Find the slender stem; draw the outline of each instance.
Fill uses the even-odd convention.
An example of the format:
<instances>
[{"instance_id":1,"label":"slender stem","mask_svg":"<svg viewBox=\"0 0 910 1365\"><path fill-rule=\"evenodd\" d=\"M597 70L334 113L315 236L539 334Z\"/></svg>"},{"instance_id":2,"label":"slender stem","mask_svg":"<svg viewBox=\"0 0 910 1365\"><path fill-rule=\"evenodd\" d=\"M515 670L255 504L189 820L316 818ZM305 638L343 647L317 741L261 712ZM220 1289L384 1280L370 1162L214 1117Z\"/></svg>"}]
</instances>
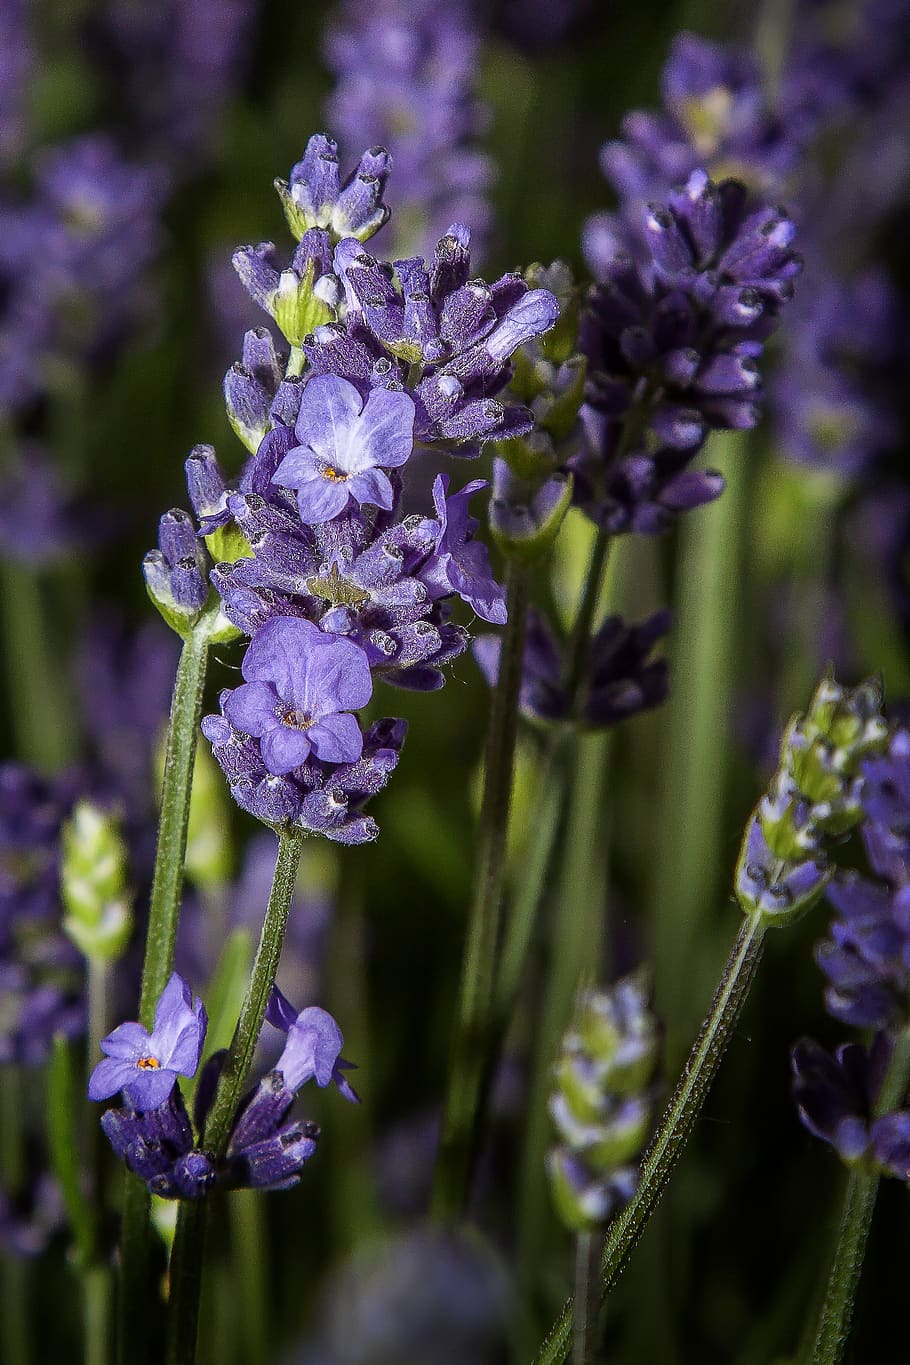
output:
<instances>
[{"instance_id":1,"label":"slender stem","mask_svg":"<svg viewBox=\"0 0 910 1365\"><path fill-rule=\"evenodd\" d=\"M170 1262L166 1349L165 1359L168 1365L193 1365L196 1359L199 1307L202 1285L206 1222L205 1200L183 1200L180 1204L175 1238Z\"/></svg>"},{"instance_id":2,"label":"slender stem","mask_svg":"<svg viewBox=\"0 0 910 1365\"><path fill-rule=\"evenodd\" d=\"M83 1326L85 1349L85 1365L106 1365L109 1358L110 1309L111 1299L111 1277L107 1267L97 1265L83 1272Z\"/></svg>"},{"instance_id":3,"label":"slender stem","mask_svg":"<svg viewBox=\"0 0 910 1365\"><path fill-rule=\"evenodd\" d=\"M293 898L305 832L299 827L287 827L280 833L273 881L250 979L213 1105L206 1122L204 1140L205 1146L218 1156L225 1150L237 1105L250 1068L279 964L290 908Z\"/></svg>"},{"instance_id":4,"label":"slender stem","mask_svg":"<svg viewBox=\"0 0 910 1365\"><path fill-rule=\"evenodd\" d=\"M289 827L280 833L272 886L250 979L214 1102L206 1122L203 1143L216 1157L225 1151L237 1105L251 1064L280 959L305 834L301 828ZM202 1274L205 1225L204 1208L199 1201L181 1201L171 1257L167 1365L192 1365L195 1358Z\"/></svg>"},{"instance_id":5,"label":"slender stem","mask_svg":"<svg viewBox=\"0 0 910 1365\"><path fill-rule=\"evenodd\" d=\"M599 598L602 581L613 537L606 531L600 528L593 546L583 594L569 640L566 667L566 686L570 708L576 700L583 679L591 629Z\"/></svg>"},{"instance_id":6,"label":"slender stem","mask_svg":"<svg viewBox=\"0 0 910 1365\"><path fill-rule=\"evenodd\" d=\"M268 1309L268 1233L265 1202L259 1190L235 1190L229 1196L229 1213L233 1262L238 1271L234 1278L234 1293L238 1302L242 1355L245 1365L266 1365L273 1359L271 1321Z\"/></svg>"},{"instance_id":7,"label":"slender stem","mask_svg":"<svg viewBox=\"0 0 910 1365\"><path fill-rule=\"evenodd\" d=\"M2 1358L18 1365L28 1365L32 1358L29 1312L27 1263L20 1257L9 1253L0 1258L0 1347L3 1353ZM17 1067L8 1064L0 1073L0 1183L11 1199L20 1192L25 1175L25 1159L21 1077Z\"/></svg>"},{"instance_id":8,"label":"slender stem","mask_svg":"<svg viewBox=\"0 0 910 1365\"><path fill-rule=\"evenodd\" d=\"M571 1020L575 995L585 974L599 980L607 896L609 805L604 801L611 740L609 732L578 736L575 747L577 756L567 822L573 836L566 840L555 896L555 914L546 987L535 1031L533 1072L528 1101L521 1166L521 1197L518 1216L519 1284L523 1301L531 1302L544 1248L552 1232L554 1214L549 1189L543 1177L545 1153L553 1129L546 1105L560 1038Z\"/></svg>"},{"instance_id":9,"label":"slender stem","mask_svg":"<svg viewBox=\"0 0 910 1365\"><path fill-rule=\"evenodd\" d=\"M820 1311L815 1340L810 1358L812 1365L839 1365L844 1357L853 1319L855 1299L861 1276L868 1237L874 1212L880 1178L878 1172L858 1166L850 1172L843 1204L836 1247L830 1271L824 1300ZM875 1106L875 1117L889 1113L902 1105L910 1082L910 1029L905 1029L897 1037L888 1070Z\"/></svg>"},{"instance_id":10,"label":"slender stem","mask_svg":"<svg viewBox=\"0 0 910 1365\"><path fill-rule=\"evenodd\" d=\"M153 1025L155 1007L171 973L182 889L193 770L209 647L208 624L203 620L184 642L177 672L169 722L161 805L140 1002L140 1021L149 1030Z\"/></svg>"},{"instance_id":11,"label":"slender stem","mask_svg":"<svg viewBox=\"0 0 910 1365\"><path fill-rule=\"evenodd\" d=\"M608 1292L624 1269L662 1195L706 1099L749 992L761 958L767 926L758 915L745 916L708 1012L657 1132L643 1160L637 1194L607 1231L600 1269L601 1292ZM570 1299L546 1338L536 1358L536 1365L562 1365L570 1346L573 1309Z\"/></svg>"},{"instance_id":12,"label":"slender stem","mask_svg":"<svg viewBox=\"0 0 910 1365\"><path fill-rule=\"evenodd\" d=\"M57 771L74 758L75 729L71 722L72 710L66 693L65 672L60 666L61 645L48 639L46 611L42 598L42 585L34 568L4 560L2 564L2 615L8 688L12 703L9 712L18 754L24 760L46 771Z\"/></svg>"},{"instance_id":13,"label":"slender stem","mask_svg":"<svg viewBox=\"0 0 910 1365\"><path fill-rule=\"evenodd\" d=\"M183 645L177 672L170 714L160 815L139 1010L140 1020L147 1029L152 1028L156 1003L172 971L184 868L193 768L209 647L209 626L204 616ZM136 1324L148 1321L149 1263L148 1192L137 1178L127 1172L124 1195L120 1252L120 1292L118 1298L118 1365L141 1365L147 1354L150 1334L136 1329Z\"/></svg>"},{"instance_id":14,"label":"slender stem","mask_svg":"<svg viewBox=\"0 0 910 1365\"><path fill-rule=\"evenodd\" d=\"M459 1217L467 1201L489 1071L496 960L499 946L506 865L506 850L525 637L530 573L528 566L513 560L509 565L507 589L508 622L503 635L499 672L493 695L487 735L483 797L477 839L474 889L462 969L455 1033L433 1197L433 1214L444 1221Z\"/></svg>"},{"instance_id":15,"label":"slender stem","mask_svg":"<svg viewBox=\"0 0 910 1365\"><path fill-rule=\"evenodd\" d=\"M595 1292L596 1280L596 1269L602 1237L591 1231L577 1233L576 1248L573 1348L573 1365L593 1365L596 1358L596 1331L599 1295Z\"/></svg>"}]
</instances>

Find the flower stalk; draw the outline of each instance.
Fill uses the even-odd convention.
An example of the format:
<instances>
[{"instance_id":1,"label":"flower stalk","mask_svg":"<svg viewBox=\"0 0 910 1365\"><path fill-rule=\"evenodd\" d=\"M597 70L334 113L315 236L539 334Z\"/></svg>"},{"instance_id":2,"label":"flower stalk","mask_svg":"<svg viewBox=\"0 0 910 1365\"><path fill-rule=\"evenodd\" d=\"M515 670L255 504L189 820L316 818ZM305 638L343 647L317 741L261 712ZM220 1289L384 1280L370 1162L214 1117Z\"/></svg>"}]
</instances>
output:
<instances>
[{"instance_id":1,"label":"flower stalk","mask_svg":"<svg viewBox=\"0 0 910 1365\"><path fill-rule=\"evenodd\" d=\"M468 1197L484 1094L490 1070L491 1032L494 1021L496 965L501 929L507 841L527 613L530 573L527 565L515 558L509 563L507 586L508 623L505 629L499 672L493 695L487 736L484 787L479 826L474 890L460 984L456 1030L443 1117L442 1135L433 1198L434 1215L443 1220L455 1219L462 1213Z\"/></svg>"}]
</instances>

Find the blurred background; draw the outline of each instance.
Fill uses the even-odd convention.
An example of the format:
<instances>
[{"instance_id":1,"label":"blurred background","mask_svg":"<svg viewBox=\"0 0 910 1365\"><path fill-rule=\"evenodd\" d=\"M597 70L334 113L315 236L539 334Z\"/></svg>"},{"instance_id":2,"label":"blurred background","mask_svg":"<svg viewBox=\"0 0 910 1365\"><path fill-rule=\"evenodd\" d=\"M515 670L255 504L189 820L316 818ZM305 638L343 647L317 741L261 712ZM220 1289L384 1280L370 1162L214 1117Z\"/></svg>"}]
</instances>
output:
<instances>
[{"instance_id":1,"label":"blurred background","mask_svg":"<svg viewBox=\"0 0 910 1365\"><path fill-rule=\"evenodd\" d=\"M211 442L230 473L244 457L223 413L221 379L259 315L230 267L235 245L288 238L271 179L286 175L314 130L338 138L345 170L374 142L392 150L391 221L373 245L385 257L422 249L453 220L476 227L476 271L487 277L562 257L584 283L595 266L598 218L634 192L610 143L634 148L639 182L670 173L645 156L652 133L635 110L670 122L662 143L719 177L738 175L795 214L806 268L773 347L764 421L755 432L715 434L706 453L728 491L661 537L624 536L612 560L603 606L633 621L671 605L669 700L612 731L583 739L561 853L495 1092L495 1123L476 1193L479 1233L450 1244L423 1231L470 884L488 690L470 653L452 667L443 698L391 691L376 704L411 723L402 764L375 807L382 837L363 850L309 845L282 983L295 1001L321 1002L340 1019L364 1104L353 1114L320 1094L310 1106L324 1133L319 1158L297 1189L250 1204L232 1194L206 1292L207 1334L217 1361L450 1362L527 1358L571 1286L571 1248L550 1207L541 1165L550 1130L536 1098L568 1005L552 991L573 903L591 932L590 969L604 982L642 962L652 963L672 1085L739 923L729 886L743 826L773 767L780 729L830 660L845 683L881 671L895 716L910 693L910 468L907 463L910 6L900 1L765 0L764 4L504 0L496 5L343 2L310 7L277 0L38 0L0 0L0 522L5 755L41 775L35 810L87 788L123 813L141 911L154 831L154 768L177 649L145 598L139 565L165 509L186 504L182 462L195 442ZM770 945L764 970L670 1193L608 1307L609 1358L630 1365L765 1365L794 1353L831 1244L842 1178L836 1158L801 1129L789 1094L789 1046L804 1033L835 1042L811 948L823 931L823 909ZM203 991L221 946L204 927L207 896L235 926L256 925L267 891L269 847L210 772L203 818L233 835L192 864L182 951L195 988ZM865 1278L855 1360L898 1361L896 1308L910 1244L902 1187L884 1187ZM32 1300L56 1305L36 1323L35 1359L67 1359L79 1308L67 1288L66 1241L33 1206L25 1220L0 1216L0 1243L42 1258ZM565 625L577 604L594 529L573 511L537 587ZM540 813L539 730L522 731L512 853L519 882ZM14 883L22 805L14 792L4 810L4 878ZM209 697L236 678L240 654L225 646L209 676ZM251 1218L265 1219L268 1261L244 1262ZM41 1081L26 1068L24 1116L40 1129ZM680 50L683 32L724 47ZM126 963L121 987L126 1015L136 990Z\"/></svg>"}]
</instances>

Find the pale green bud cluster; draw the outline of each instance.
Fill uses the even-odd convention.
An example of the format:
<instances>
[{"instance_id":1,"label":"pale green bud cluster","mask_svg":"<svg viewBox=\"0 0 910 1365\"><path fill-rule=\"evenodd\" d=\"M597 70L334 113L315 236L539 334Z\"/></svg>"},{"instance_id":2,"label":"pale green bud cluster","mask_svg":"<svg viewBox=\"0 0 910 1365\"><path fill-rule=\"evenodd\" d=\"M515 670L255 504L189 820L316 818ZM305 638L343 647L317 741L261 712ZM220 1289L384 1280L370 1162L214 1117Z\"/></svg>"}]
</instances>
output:
<instances>
[{"instance_id":1,"label":"pale green bud cluster","mask_svg":"<svg viewBox=\"0 0 910 1365\"><path fill-rule=\"evenodd\" d=\"M820 682L806 713L794 716L783 735L778 768L748 824L736 872L735 889L742 908L748 913L759 913L775 924L791 923L815 903L834 871L827 854L831 842L846 835L862 821L863 760L884 750L889 729L881 713L882 689L878 680L868 680L855 689L843 688L829 675Z\"/></svg>"},{"instance_id":2,"label":"pale green bud cluster","mask_svg":"<svg viewBox=\"0 0 910 1365\"><path fill-rule=\"evenodd\" d=\"M127 851L116 816L83 799L75 807L62 835L61 890L64 907L63 929L86 959L108 964L121 956L129 939L132 927L131 899L127 884Z\"/></svg>"},{"instance_id":3,"label":"pale green bud cluster","mask_svg":"<svg viewBox=\"0 0 910 1365\"><path fill-rule=\"evenodd\" d=\"M633 1195L638 1179L638 1159L645 1143L653 1116L653 1083L660 1047L660 1031L649 1006L649 992L643 974L634 974L606 990L585 990L576 999L575 1019L563 1039L562 1050L554 1070L555 1087L548 1107L560 1141L547 1157L547 1168L555 1203L562 1221L577 1232L604 1224Z\"/></svg>"}]
</instances>

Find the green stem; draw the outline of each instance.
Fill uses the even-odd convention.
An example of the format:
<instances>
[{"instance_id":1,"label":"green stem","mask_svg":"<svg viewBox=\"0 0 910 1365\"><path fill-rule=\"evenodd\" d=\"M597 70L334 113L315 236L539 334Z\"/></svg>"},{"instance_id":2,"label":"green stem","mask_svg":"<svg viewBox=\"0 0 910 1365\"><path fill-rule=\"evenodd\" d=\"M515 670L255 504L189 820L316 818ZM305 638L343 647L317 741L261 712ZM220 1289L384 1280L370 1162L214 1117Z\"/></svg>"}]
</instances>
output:
<instances>
[{"instance_id":1,"label":"green stem","mask_svg":"<svg viewBox=\"0 0 910 1365\"><path fill-rule=\"evenodd\" d=\"M484 789L477 838L474 890L463 961L454 1039L433 1197L434 1216L447 1221L459 1217L467 1201L489 1070L492 1033L496 959L499 948L506 863L506 849L525 638L530 572L529 567L514 560L509 565L507 585L508 622L503 635L499 672L492 698L485 758Z\"/></svg>"},{"instance_id":2,"label":"green stem","mask_svg":"<svg viewBox=\"0 0 910 1365\"><path fill-rule=\"evenodd\" d=\"M864 1167L857 1167L850 1171L841 1216L837 1244L819 1317L815 1340L810 1359L812 1365L839 1365L844 1357L853 1319L855 1300L860 1279L879 1186L879 1173ZM910 1082L910 1029L905 1029L896 1037L894 1051L874 1111L876 1117L889 1113L902 1105Z\"/></svg>"},{"instance_id":3,"label":"green stem","mask_svg":"<svg viewBox=\"0 0 910 1365\"><path fill-rule=\"evenodd\" d=\"M233 1260L238 1269L234 1282L234 1293L237 1299L242 1345L242 1358L246 1365L267 1365L272 1359L272 1341L271 1322L268 1310L268 1233L265 1202L260 1190L236 1190L229 1196L229 1211Z\"/></svg>"},{"instance_id":4,"label":"green stem","mask_svg":"<svg viewBox=\"0 0 910 1365\"><path fill-rule=\"evenodd\" d=\"M47 634L47 619L42 598L42 585L34 569L8 561L2 563L2 616L11 720L17 752L23 760L45 771L58 771L74 758L75 728L72 723L73 709L66 694L65 674L60 665L60 644L52 646Z\"/></svg>"},{"instance_id":5,"label":"green stem","mask_svg":"<svg viewBox=\"0 0 910 1365\"><path fill-rule=\"evenodd\" d=\"M176 677L169 722L159 824L139 1010L140 1021L148 1029L152 1029L156 1004L171 974L183 881L192 778L209 647L209 624L204 616L183 644ZM124 1195L120 1252L120 1292L118 1298L118 1365L143 1365L150 1336L135 1326L148 1320L149 1268L148 1192L138 1179L127 1172Z\"/></svg>"},{"instance_id":6,"label":"green stem","mask_svg":"<svg viewBox=\"0 0 910 1365\"><path fill-rule=\"evenodd\" d=\"M600 1236L590 1231L577 1233L576 1246L573 1350L573 1365L593 1365L596 1357L596 1331L598 1311L598 1296L595 1292L596 1276L596 1264L599 1257Z\"/></svg>"},{"instance_id":7,"label":"green stem","mask_svg":"<svg viewBox=\"0 0 910 1365\"><path fill-rule=\"evenodd\" d=\"M111 1278L107 1267L97 1265L83 1272L83 1327L85 1347L85 1365L106 1365L109 1358L110 1305L111 1301Z\"/></svg>"},{"instance_id":8,"label":"green stem","mask_svg":"<svg viewBox=\"0 0 910 1365\"><path fill-rule=\"evenodd\" d=\"M278 967L296 882L305 832L298 827L286 827L280 834L272 886L250 979L236 1027L205 1128L203 1144L216 1158L224 1153L229 1138L231 1126L252 1061ZM194 1365L202 1275L205 1220L201 1201L181 1201L171 1257L167 1365Z\"/></svg>"},{"instance_id":9,"label":"green stem","mask_svg":"<svg viewBox=\"0 0 910 1365\"><path fill-rule=\"evenodd\" d=\"M183 644L174 687L167 741L161 805L140 1001L140 1022L149 1030L153 1025L156 1004L171 974L182 890L193 770L209 647L209 626L204 617Z\"/></svg>"},{"instance_id":10,"label":"green stem","mask_svg":"<svg viewBox=\"0 0 910 1365\"><path fill-rule=\"evenodd\" d=\"M610 534L601 528L593 545L583 594L568 643L566 670L566 684L570 711L576 700L584 675L591 629L600 595L601 586L612 541Z\"/></svg>"},{"instance_id":11,"label":"green stem","mask_svg":"<svg viewBox=\"0 0 910 1365\"><path fill-rule=\"evenodd\" d=\"M571 1019L574 998L585 975L599 980L607 894L608 809L604 800L611 736L607 733L579 736L575 746L577 757L567 824L573 835L567 840L554 902L556 910L546 988L535 1036L535 1053L523 1147L519 1220L520 1271L518 1276L524 1302L530 1302L554 1215L548 1185L543 1178L545 1155L552 1128L546 1104L560 1039Z\"/></svg>"},{"instance_id":12,"label":"green stem","mask_svg":"<svg viewBox=\"0 0 910 1365\"><path fill-rule=\"evenodd\" d=\"M739 557L747 505L748 452L739 433L713 437L711 451L726 479L725 494L707 514L682 518L676 576L679 587L674 605L673 688L662 718L661 779L655 825L658 835L650 893L650 918L655 933L655 993L667 1031L665 1053L670 1073L675 1073L699 1016L692 1011L719 965L715 956L718 871L723 865L724 822L738 624ZM686 792L698 792L696 802L679 799Z\"/></svg>"},{"instance_id":13,"label":"green stem","mask_svg":"<svg viewBox=\"0 0 910 1365\"><path fill-rule=\"evenodd\" d=\"M624 1269L663 1193L700 1113L753 982L760 961L767 927L758 915L745 916L718 985L712 1003L657 1132L643 1160L639 1186L633 1200L608 1228L600 1269L601 1292L606 1294ZM546 1338L536 1358L536 1365L562 1365L570 1348L573 1306L570 1299Z\"/></svg>"},{"instance_id":14,"label":"green stem","mask_svg":"<svg viewBox=\"0 0 910 1365\"><path fill-rule=\"evenodd\" d=\"M0 1344L3 1360L13 1362L17 1365L28 1365L32 1358L31 1339L29 1328L28 1263L20 1257L7 1254L0 1258ZM0 1181L11 1198L17 1195L24 1179L24 1137L21 1076L16 1066L4 1066L0 1075Z\"/></svg>"},{"instance_id":15,"label":"green stem","mask_svg":"<svg viewBox=\"0 0 910 1365\"><path fill-rule=\"evenodd\" d=\"M287 827L280 832L272 885L250 979L214 1101L205 1125L204 1144L219 1157L226 1148L232 1121L250 1068L279 964L290 908L293 898L305 832L300 827Z\"/></svg>"}]
</instances>

